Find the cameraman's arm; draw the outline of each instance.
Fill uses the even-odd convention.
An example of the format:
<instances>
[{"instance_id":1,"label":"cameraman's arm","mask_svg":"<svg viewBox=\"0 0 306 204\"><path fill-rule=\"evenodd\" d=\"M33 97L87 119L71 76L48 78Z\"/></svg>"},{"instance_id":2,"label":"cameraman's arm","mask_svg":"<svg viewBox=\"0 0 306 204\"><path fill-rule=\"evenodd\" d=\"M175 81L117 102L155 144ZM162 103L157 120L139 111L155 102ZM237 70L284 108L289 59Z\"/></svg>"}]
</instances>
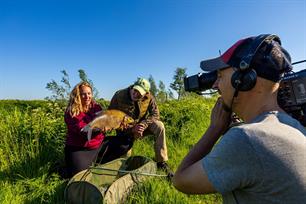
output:
<instances>
[{"instance_id":1,"label":"cameraman's arm","mask_svg":"<svg viewBox=\"0 0 306 204\"><path fill-rule=\"evenodd\" d=\"M180 191L189 194L212 193L216 191L209 180L206 173L201 164L201 159L207 155L210 152L214 145L220 137L227 129L230 121L230 117L231 113L227 112L223 109L222 100L223 99L219 98L214 107L212 111L211 118L211 123L209 127L198 143L194 146L183 160L179 166L174 176L173 181L174 186Z\"/></svg>"}]
</instances>

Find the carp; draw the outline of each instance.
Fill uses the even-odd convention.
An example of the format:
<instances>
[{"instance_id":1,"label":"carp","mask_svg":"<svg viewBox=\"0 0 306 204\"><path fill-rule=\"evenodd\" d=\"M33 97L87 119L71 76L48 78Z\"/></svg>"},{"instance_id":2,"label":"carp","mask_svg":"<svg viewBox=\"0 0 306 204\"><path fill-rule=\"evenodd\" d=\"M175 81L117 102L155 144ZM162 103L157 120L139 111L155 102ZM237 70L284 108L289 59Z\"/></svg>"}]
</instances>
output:
<instances>
[{"instance_id":1,"label":"carp","mask_svg":"<svg viewBox=\"0 0 306 204\"><path fill-rule=\"evenodd\" d=\"M102 113L99 113L97 117L92 121L80 130L83 132L87 132L87 136L88 142L91 138L93 129L99 129L103 132L105 132L111 130L116 130L118 129L122 130L127 128L133 126L134 122L134 119L125 113L119 110L113 109L109 109L111 110L102 111Z\"/></svg>"}]
</instances>

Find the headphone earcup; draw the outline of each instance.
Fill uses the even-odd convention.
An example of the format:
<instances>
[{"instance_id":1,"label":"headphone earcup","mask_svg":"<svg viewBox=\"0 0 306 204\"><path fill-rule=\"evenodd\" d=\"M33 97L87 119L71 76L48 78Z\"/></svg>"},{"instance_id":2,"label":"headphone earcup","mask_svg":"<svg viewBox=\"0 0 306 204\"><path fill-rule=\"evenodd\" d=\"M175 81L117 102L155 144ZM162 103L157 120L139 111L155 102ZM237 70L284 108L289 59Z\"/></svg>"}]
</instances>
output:
<instances>
[{"instance_id":1,"label":"headphone earcup","mask_svg":"<svg viewBox=\"0 0 306 204\"><path fill-rule=\"evenodd\" d=\"M239 91L248 91L252 89L255 86L257 78L257 74L255 70L253 69L249 69L251 70L243 71L235 71L232 76L231 79L231 83L234 88Z\"/></svg>"},{"instance_id":2,"label":"headphone earcup","mask_svg":"<svg viewBox=\"0 0 306 204\"><path fill-rule=\"evenodd\" d=\"M232 87L236 89L236 90L240 90L239 89L241 82L241 71L236 71L232 74L231 81Z\"/></svg>"}]
</instances>

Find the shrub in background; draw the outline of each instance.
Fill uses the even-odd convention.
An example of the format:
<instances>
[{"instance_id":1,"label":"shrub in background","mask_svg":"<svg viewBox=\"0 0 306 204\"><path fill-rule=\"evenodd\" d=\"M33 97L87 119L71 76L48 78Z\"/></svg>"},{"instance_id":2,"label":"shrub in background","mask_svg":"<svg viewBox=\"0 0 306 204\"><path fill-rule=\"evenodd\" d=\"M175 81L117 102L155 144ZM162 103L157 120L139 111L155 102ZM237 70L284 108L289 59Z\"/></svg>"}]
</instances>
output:
<instances>
[{"instance_id":1,"label":"shrub in background","mask_svg":"<svg viewBox=\"0 0 306 204\"><path fill-rule=\"evenodd\" d=\"M207 127L209 123L211 110L215 102L215 98L205 98L198 96L191 95L180 100L171 100L163 104L159 104L161 116L161 120L164 122L166 129L167 137L172 139L175 142L179 142L188 140L188 138L193 137L197 135L202 135L204 131Z\"/></svg>"}]
</instances>

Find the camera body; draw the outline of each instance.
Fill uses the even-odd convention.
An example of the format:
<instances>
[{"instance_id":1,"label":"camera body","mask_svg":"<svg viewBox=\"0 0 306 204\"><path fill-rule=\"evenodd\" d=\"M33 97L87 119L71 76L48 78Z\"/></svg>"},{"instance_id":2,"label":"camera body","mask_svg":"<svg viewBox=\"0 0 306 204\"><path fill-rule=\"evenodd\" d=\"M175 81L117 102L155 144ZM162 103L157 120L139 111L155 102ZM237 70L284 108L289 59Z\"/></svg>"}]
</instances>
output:
<instances>
[{"instance_id":1,"label":"camera body","mask_svg":"<svg viewBox=\"0 0 306 204\"><path fill-rule=\"evenodd\" d=\"M280 83L280 87L278 93L278 98L277 98L279 106L283 109L290 115L299 121L300 121L303 126L306 126L306 70L303 70L298 72L289 74L283 77Z\"/></svg>"},{"instance_id":2,"label":"camera body","mask_svg":"<svg viewBox=\"0 0 306 204\"><path fill-rule=\"evenodd\" d=\"M290 115L294 118L298 120L303 126L306 126L306 69L295 73L291 73L286 75L281 79L280 86L277 99L279 106L283 109ZM217 71L213 71L215 72L201 73L184 78L184 83L185 91L191 92L195 92L201 95L205 91L212 88L213 85L217 78Z\"/></svg>"}]
</instances>

